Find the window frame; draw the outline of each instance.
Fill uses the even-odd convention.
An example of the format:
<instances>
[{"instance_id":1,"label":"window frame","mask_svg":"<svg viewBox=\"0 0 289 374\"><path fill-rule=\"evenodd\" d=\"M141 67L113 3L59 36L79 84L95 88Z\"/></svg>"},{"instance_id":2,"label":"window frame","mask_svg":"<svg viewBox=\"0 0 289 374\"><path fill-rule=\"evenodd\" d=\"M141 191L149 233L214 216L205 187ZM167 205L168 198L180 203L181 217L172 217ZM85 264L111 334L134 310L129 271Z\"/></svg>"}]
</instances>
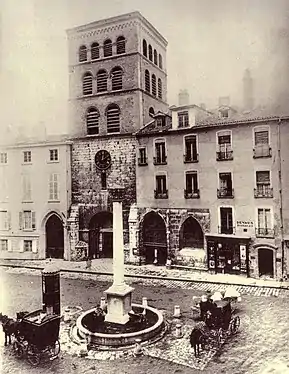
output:
<instances>
[{"instance_id":1,"label":"window frame","mask_svg":"<svg viewBox=\"0 0 289 374\"><path fill-rule=\"evenodd\" d=\"M178 128L189 128L190 126L189 111L187 110L182 110L177 112L178 124ZM181 119L183 120L181 122L184 124L180 125L180 118ZM186 118L187 120L187 125L186 122Z\"/></svg>"},{"instance_id":2,"label":"window frame","mask_svg":"<svg viewBox=\"0 0 289 374\"><path fill-rule=\"evenodd\" d=\"M144 166L148 165L148 161L147 146L140 145L138 148L138 165L140 166ZM141 150L144 150L144 158L142 158L141 154Z\"/></svg>"},{"instance_id":3,"label":"window frame","mask_svg":"<svg viewBox=\"0 0 289 374\"><path fill-rule=\"evenodd\" d=\"M274 211L272 206L263 206L259 205L261 206L256 206L256 210L255 214L256 214L255 218L256 236L257 237L270 237L274 236ZM269 210L270 212L270 227L259 227L259 210L262 210L264 214L266 210ZM263 234L258 231L264 229L270 230L268 234ZM265 218L265 217L266 216L262 217ZM271 230L271 234L270 232Z\"/></svg>"},{"instance_id":4,"label":"window frame","mask_svg":"<svg viewBox=\"0 0 289 374\"><path fill-rule=\"evenodd\" d=\"M23 252L33 253L33 240L31 239L23 239ZM28 244L26 243L31 243L31 249L27 250L25 244Z\"/></svg>"},{"instance_id":5,"label":"window frame","mask_svg":"<svg viewBox=\"0 0 289 374\"><path fill-rule=\"evenodd\" d=\"M30 150L26 150L28 151L23 151L23 164L27 165L32 164L32 151ZM29 154L28 160L26 156L28 156Z\"/></svg>"},{"instance_id":6,"label":"window frame","mask_svg":"<svg viewBox=\"0 0 289 374\"><path fill-rule=\"evenodd\" d=\"M0 212L0 216L6 214L2 222L0 219L0 231L9 231L10 229L10 212L7 210L1 209ZM3 222L3 227L2 225ZM3 213L5 214L2 214Z\"/></svg>"},{"instance_id":7,"label":"window frame","mask_svg":"<svg viewBox=\"0 0 289 374\"><path fill-rule=\"evenodd\" d=\"M29 209L25 209L19 212L19 222L20 230L25 231L35 231L36 229L36 212ZM25 217L25 213L29 213L30 217L28 217L29 223L31 223L32 224L28 226L26 225L27 221Z\"/></svg>"},{"instance_id":8,"label":"window frame","mask_svg":"<svg viewBox=\"0 0 289 374\"><path fill-rule=\"evenodd\" d=\"M48 202L59 202L60 200L60 174L55 172L53 172L49 174L48 185ZM54 178L56 175L56 181L55 178Z\"/></svg>"},{"instance_id":9,"label":"window frame","mask_svg":"<svg viewBox=\"0 0 289 374\"><path fill-rule=\"evenodd\" d=\"M0 152L0 165L7 165L8 163L8 152Z\"/></svg>"},{"instance_id":10,"label":"window frame","mask_svg":"<svg viewBox=\"0 0 289 374\"><path fill-rule=\"evenodd\" d=\"M49 151L49 158L48 162L51 163L59 163L60 159L59 161L59 148L50 148ZM57 158L55 159L51 159L51 155L53 151L55 152L56 150Z\"/></svg>"},{"instance_id":11,"label":"window frame","mask_svg":"<svg viewBox=\"0 0 289 374\"><path fill-rule=\"evenodd\" d=\"M227 209L230 208L232 212L232 233L224 234L227 235L231 235L235 234L235 222L236 224L235 217L235 210L234 206L230 205L227 205L223 204L218 207L218 232L222 233L221 232L221 209L223 208Z\"/></svg>"},{"instance_id":12,"label":"window frame","mask_svg":"<svg viewBox=\"0 0 289 374\"><path fill-rule=\"evenodd\" d=\"M199 161L199 149L198 138L198 134L188 134L184 136L183 137L183 153L184 163L194 163ZM188 138L194 138L196 139L195 144L196 142L196 158L193 157L193 151L192 153L192 157L189 159L187 156L187 150L186 143L186 139L190 139Z\"/></svg>"},{"instance_id":13,"label":"window frame","mask_svg":"<svg viewBox=\"0 0 289 374\"><path fill-rule=\"evenodd\" d=\"M32 185L31 174L29 173L24 173L21 175L22 183L22 202L31 202L33 201L32 194Z\"/></svg>"},{"instance_id":14,"label":"window frame","mask_svg":"<svg viewBox=\"0 0 289 374\"><path fill-rule=\"evenodd\" d=\"M8 252L9 250L9 240L5 238L0 238L0 252ZM6 244L5 247L7 248L3 249L3 245L1 245L5 243Z\"/></svg>"},{"instance_id":15,"label":"window frame","mask_svg":"<svg viewBox=\"0 0 289 374\"><path fill-rule=\"evenodd\" d=\"M168 180L168 173L165 171L159 171L154 174L154 195L155 199L168 199L168 193L169 189ZM157 177L161 177L164 178L166 186L166 189L161 191L158 191L157 188Z\"/></svg>"},{"instance_id":16,"label":"window frame","mask_svg":"<svg viewBox=\"0 0 289 374\"><path fill-rule=\"evenodd\" d=\"M153 150L154 164L157 165L163 165L167 164L167 149L166 138L155 138L153 142ZM161 144L159 143L164 144L164 159L162 158L162 154L159 161L157 158L156 145L157 144Z\"/></svg>"},{"instance_id":17,"label":"window frame","mask_svg":"<svg viewBox=\"0 0 289 374\"><path fill-rule=\"evenodd\" d=\"M199 172L196 170L185 170L184 173L184 197L187 199L195 198L199 198L200 197L199 180ZM192 190L190 192L187 188L187 176L195 176L196 176L196 189L194 189L194 178L192 177L192 181L191 182L192 186Z\"/></svg>"}]
</instances>

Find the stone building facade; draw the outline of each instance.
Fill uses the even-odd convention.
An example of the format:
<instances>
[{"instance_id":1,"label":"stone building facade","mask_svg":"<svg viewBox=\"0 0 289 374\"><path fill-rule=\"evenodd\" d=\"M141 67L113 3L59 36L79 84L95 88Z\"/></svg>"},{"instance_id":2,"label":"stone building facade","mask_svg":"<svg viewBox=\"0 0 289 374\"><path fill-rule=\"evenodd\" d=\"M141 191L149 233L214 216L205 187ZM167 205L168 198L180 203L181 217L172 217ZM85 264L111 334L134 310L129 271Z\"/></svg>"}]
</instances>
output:
<instances>
[{"instance_id":1,"label":"stone building facade","mask_svg":"<svg viewBox=\"0 0 289 374\"><path fill-rule=\"evenodd\" d=\"M71 259L81 260L87 255L93 258L112 257L112 195L115 189L122 188L124 192L123 206L125 247L129 248L129 219L131 207L136 201L136 139L134 133L146 123L154 113L160 110L167 111L166 41L154 27L138 12L128 14L95 22L68 30L69 56L69 73L70 89L69 96L70 128L69 132L72 140L72 205L70 210L69 227Z\"/></svg>"},{"instance_id":2,"label":"stone building facade","mask_svg":"<svg viewBox=\"0 0 289 374\"><path fill-rule=\"evenodd\" d=\"M171 107L171 116L166 115L163 122L157 116L137 133L138 143L138 163L136 176L137 182L137 219L136 230L138 250L135 251L135 262L164 263L169 255L176 265L185 265L212 271L239 274L252 277L267 276L279 279L288 273L288 203L287 184L288 166L287 148L284 142L288 135L288 117L271 117L263 113L252 112L240 115L236 112L230 116L214 115L197 106Z\"/></svg>"}]
</instances>

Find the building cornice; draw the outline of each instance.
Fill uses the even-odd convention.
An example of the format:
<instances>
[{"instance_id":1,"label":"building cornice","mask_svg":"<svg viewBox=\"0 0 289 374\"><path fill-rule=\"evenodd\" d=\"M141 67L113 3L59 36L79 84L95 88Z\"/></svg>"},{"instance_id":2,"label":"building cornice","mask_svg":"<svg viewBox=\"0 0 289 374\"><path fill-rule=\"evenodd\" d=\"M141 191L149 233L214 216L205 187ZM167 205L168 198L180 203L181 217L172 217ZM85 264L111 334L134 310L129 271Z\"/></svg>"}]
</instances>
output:
<instances>
[{"instance_id":1,"label":"building cornice","mask_svg":"<svg viewBox=\"0 0 289 374\"><path fill-rule=\"evenodd\" d=\"M0 148L3 149L10 149L27 148L44 147L48 147L66 145L70 145L73 143L69 140L64 140L66 141L61 141L33 142L29 142L17 143L5 145L0 145Z\"/></svg>"},{"instance_id":2,"label":"building cornice","mask_svg":"<svg viewBox=\"0 0 289 374\"><path fill-rule=\"evenodd\" d=\"M80 39L95 35L102 34L109 32L123 29L125 27L130 26L137 25L139 21L147 27L155 36L161 40L165 47L168 45L167 41L147 19L142 16L140 12L136 11L137 12L133 12L105 19L96 21L83 25L82 25L66 30L69 39Z\"/></svg>"}]
</instances>

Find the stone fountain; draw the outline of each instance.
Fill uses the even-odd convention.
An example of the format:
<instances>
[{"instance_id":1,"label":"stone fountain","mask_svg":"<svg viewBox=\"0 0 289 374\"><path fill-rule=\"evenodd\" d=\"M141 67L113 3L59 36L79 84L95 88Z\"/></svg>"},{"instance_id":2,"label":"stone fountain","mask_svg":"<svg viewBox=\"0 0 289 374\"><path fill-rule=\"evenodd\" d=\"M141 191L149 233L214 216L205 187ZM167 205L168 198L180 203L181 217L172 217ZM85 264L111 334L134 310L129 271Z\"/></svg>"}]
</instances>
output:
<instances>
[{"instance_id":1,"label":"stone fountain","mask_svg":"<svg viewBox=\"0 0 289 374\"><path fill-rule=\"evenodd\" d=\"M122 202L124 189L118 188L112 190L113 202L113 283L105 292L107 303L107 311L104 321L94 326L89 327L87 323L88 319L93 315L94 309L86 311L77 318L76 325L77 335L88 342L90 346L101 349L134 345L136 342L153 341L162 337L165 330L165 324L163 316L161 312L145 303L142 305L132 303L132 294L134 289L125 283L124 274L124 252ZM145 323L135 324L131 323L129 313L132 312L146 316Z\"/></svg>"}]
</instances>

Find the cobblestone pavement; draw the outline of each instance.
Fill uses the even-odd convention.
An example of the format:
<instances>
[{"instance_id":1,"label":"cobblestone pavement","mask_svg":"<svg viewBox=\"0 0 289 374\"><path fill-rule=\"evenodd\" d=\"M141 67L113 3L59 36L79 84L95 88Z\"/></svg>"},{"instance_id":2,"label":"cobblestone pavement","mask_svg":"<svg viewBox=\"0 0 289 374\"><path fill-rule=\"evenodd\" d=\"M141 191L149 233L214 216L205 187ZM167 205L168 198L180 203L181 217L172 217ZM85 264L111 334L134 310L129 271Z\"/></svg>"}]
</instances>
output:
<instances>
[{"instance_id":1,"label":"cobblestone pavement","mask_svg":"<svg viewBox=\"0 0 289 374\"><path fill-rule=\"evenodd\" d=\"M130 277L125 279L128 284L137 284L146 286L165 287L175 289L182 289L204 291L224 291L229 285L218 284L216 283L198 282L181 280L157 279ZM289 290L272 287L259 287L253 286L242 285L238 286L233 286L243 295L262 296L269 297L273 296L283 298L289 298ZM63 273L61 277L75 279L107 281L112 282L112 276L110 275L82 274L84 273ZM42 271L36 270L21 268L5 268L8 273L31 274L40 275Z\"/></svg>"}]
</instances>

